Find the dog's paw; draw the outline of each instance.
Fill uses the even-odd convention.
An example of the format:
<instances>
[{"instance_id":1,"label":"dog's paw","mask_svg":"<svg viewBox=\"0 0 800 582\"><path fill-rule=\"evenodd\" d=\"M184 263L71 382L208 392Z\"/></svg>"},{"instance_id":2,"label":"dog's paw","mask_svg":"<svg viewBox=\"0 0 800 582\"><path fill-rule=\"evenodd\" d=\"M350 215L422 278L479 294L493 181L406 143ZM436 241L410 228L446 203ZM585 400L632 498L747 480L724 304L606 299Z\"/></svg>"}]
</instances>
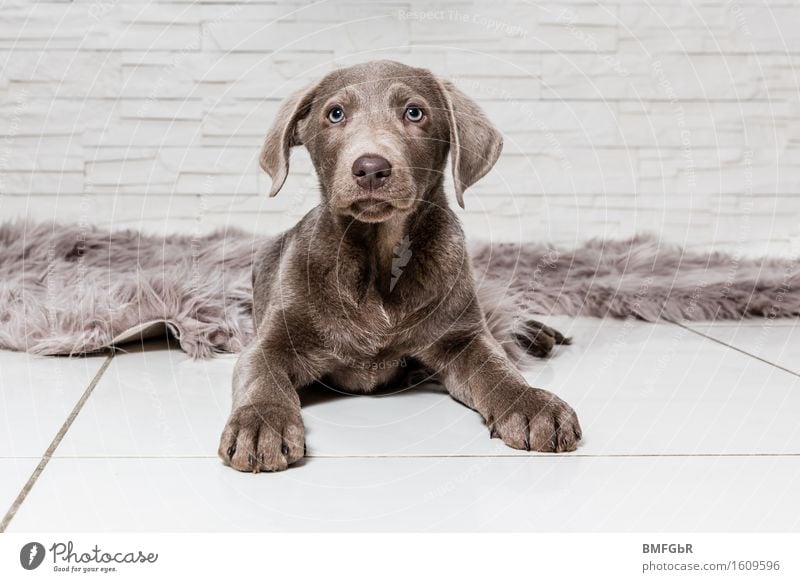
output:
<instances>
[{"instance_id":1,"label":"dog's paw","mask_svg":"<svg viewBox=\"0 0 800 582\"><path fill-rule=\"evenodd\" d=\"M572 340L556 330L540 322L533 320L528 320L522 327L522 329L515 334L516 341L528 352L534 356L542 358L547 357L551 352L555 345L569 345Z\"/></svg>"},{"instance_id":2,"label":"dog's paw","mask_svg":"<svg viewBox=\"0 0 800 582\"><path fill-rule=\"evenodd\" d=\"M508 391L502 390L503 395L497 394L489 408L486 417L492 438L499 437L510 447L529 451L552 452L573 452L582 436L582 432L576 413L567 403L548 391L527 387Z\"/></svg>"},{"instance_id":3,"label":"dog's paw","mask_svg":"<svg viewBox=\"0 0 800 582\"><path fill-rule=\"evenodd\" d=\"M304 429L299 409L294 409L288 406L277 406L266 404L250 404L233 409L221 437L218 454L226 464L237 470L256 473L263 471L281 471L304 456Z\"/></svg>"}]
</instances>

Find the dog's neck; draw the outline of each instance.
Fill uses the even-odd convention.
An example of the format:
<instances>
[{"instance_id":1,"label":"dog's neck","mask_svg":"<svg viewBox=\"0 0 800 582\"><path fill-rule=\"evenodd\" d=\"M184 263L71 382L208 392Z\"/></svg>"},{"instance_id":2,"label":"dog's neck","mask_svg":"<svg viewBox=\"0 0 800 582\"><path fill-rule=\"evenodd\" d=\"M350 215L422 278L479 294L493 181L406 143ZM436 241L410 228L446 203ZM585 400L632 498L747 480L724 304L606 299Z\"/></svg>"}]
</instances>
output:
<instances>
[{"instance_id":1,"label":"dog's neck","mask_svg":"<svg viewBox=\"0 0 800 582\"><path fill-rule=\"evenodd\" d=\"M408 234L411 224L415 221L412 214L394 216L384 222L373 224L361 222L351 217L340 216L336 217L338 229L341 234L342 243L357 248L365 249L365 256L370 255L381 257L391 256L395 249Z\"/></svg>"},{"instance_id":2,"label":"dog's neck","mask_svg":"<svg viewBox=\"0 0 800 582\"><path fill-rule=\"evenodd\" d=\"M440 182L423 195L420 201L412 211L395 216L384 222L371 224L358 221L352 217L336 215L332 212L328 213L341 244L360 251L352 256L364 257L365 262L361 267L370 274L368 276L382 292L391 291L393 272L396 278L396 265L404 269L415 252L421 251L420 244L430 245L439 230L436 225L438 212L449 211L446 195Z\"/></svg>"}]
</instances>

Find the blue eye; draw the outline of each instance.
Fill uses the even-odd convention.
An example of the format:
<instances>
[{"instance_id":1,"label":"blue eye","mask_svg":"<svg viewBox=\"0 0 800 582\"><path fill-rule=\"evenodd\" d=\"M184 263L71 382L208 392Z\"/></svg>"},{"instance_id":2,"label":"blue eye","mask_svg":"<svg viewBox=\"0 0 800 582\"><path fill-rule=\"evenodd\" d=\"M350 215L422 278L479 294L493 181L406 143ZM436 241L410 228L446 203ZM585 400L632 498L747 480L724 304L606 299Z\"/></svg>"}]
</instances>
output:
<instances>
[{"instance_id":1,"label":"blue eye","mask_svg":"<svg viewBox=\"0 0 800 582\"><path fill-rule=\"evenodd\" d=\"M405 116L407 120L414 123L419 122L423 119L424 115L422 109L416 106L408 106L405 111Z\"/></svg>"},{"instance_id":2,"label":"blue eye","mask_svg":"<svg viewBox=\"0 0 800 582\"><path fill-rule=\"evenodd\" d=\"M328 113L328 120L335 124L339 123L345 119L345 114L343 109L339 106L334 106Z\"/></svg>"}]
</instances>

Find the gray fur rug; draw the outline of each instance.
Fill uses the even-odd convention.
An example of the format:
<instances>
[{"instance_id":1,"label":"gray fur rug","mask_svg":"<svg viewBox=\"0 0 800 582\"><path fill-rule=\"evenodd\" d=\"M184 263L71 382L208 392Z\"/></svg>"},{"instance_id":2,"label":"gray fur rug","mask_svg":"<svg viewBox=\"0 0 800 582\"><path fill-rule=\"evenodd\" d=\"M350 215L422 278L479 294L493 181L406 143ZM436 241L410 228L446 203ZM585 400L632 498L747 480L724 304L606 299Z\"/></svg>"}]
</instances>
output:
<instances>
[{"instance_id":1,"label":"gray fur rug","mask_svg":"<svg viewBox=\"0 0 800 582\"><path fill-rule=\"evenodd\" d=\"M110 232L92 227L17 222L0 225L0 348L52 355L90 352L167 328L177 337L183 350L195 357L208 357L219 351L238 351L252 334L250 266L253 253L266 238L232 229L205 236L149 236L133 231ZM791 317L800 315L800 270L796 261L772 259L751 260L731 255L688 253L646 235L622 241L592 240L571 251L540 244L474 244L471 250L479 292L500 291L520 317L539 314L673 320L739 319L746 317Z\"/></svg>"}]
</instances>

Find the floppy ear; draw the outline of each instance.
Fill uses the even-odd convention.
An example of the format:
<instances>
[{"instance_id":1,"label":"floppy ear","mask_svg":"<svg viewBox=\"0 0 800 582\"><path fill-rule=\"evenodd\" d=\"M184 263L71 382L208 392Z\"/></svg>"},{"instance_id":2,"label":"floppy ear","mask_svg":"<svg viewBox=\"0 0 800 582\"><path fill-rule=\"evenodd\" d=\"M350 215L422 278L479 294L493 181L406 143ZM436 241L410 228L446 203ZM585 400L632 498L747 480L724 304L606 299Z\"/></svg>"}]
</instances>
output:
<instances>
[{"instance_id":1,"label":"floppy ear","mask_svg":"<svg viewBox=\"0 0 800 582\"><path fill-rule=\"evenodd\" d=\"M259 159L261 168L273 178L269 197L275 196L281 189L288 175L290 150L293 146L303 145L298 129L298 125L308 114L316 93L317 84L297 92L289 97L281 104L276 118L267 134Z\"/></svg>"},{"instance_id":2,"label":"floppy ear","mask_svg":"<svg viewBox=\"0 0 800 582\"><path fill-rule=\"evenodd\" d=\"M496 162L502 150L503 142L502 136L475 102L448 81L439 81L446 108L449 115L450 137L450 154L456 195L459 205L464 209L463 192L489 172Z\"/></svg>"}]
</instances>

